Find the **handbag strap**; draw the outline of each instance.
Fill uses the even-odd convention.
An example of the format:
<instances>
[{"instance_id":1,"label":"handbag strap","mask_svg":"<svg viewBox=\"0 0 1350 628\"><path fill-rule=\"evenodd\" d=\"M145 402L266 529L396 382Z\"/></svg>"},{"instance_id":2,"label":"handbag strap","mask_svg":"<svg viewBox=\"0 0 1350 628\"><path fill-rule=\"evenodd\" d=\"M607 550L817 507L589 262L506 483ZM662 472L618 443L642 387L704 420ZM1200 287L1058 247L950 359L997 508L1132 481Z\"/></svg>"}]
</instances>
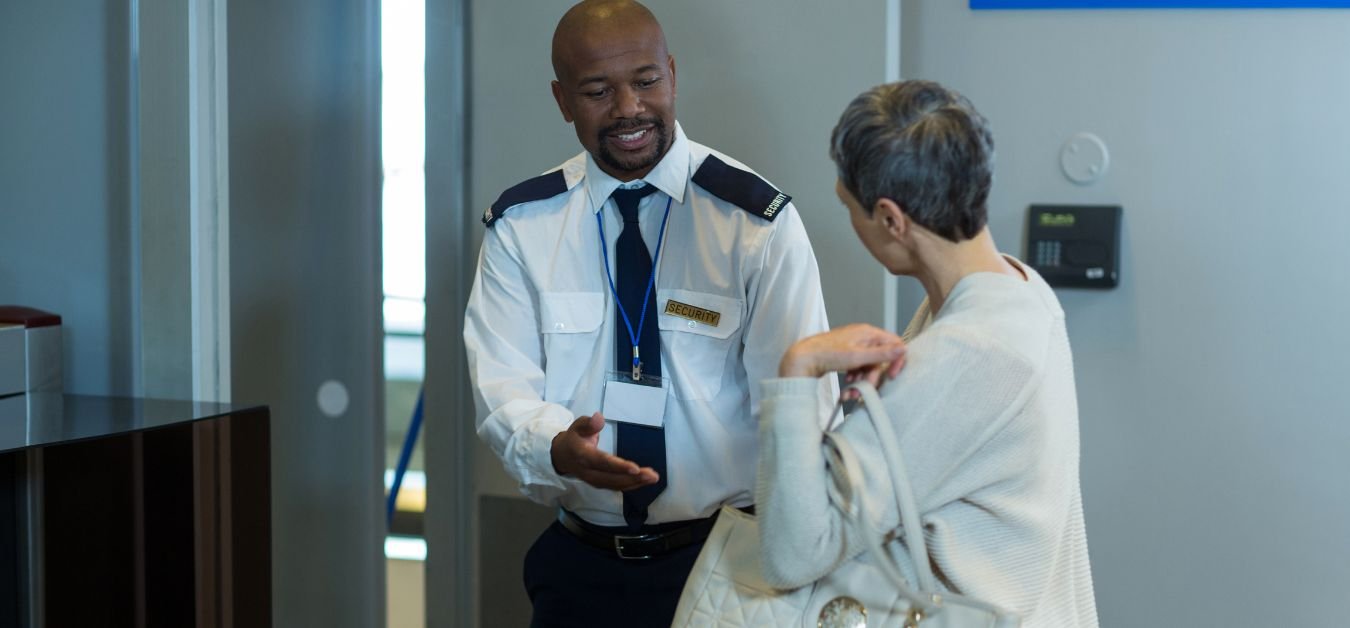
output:
<instances>
[{"instance_id":1,"label":"handbag strap","mask_svg":"<svg viewBox=\"0 0 1350 628\"><path fill-rule=\"evenodd\" d=\"M890 473L897 506L906 535L907 547L917 575L919 590L913 589L885 549L889 535L877 529L871 521L879 518L874 499L867 494L858 457L849 441L833 430L825 432L826 453L832 478L828 496L853 523L876 559L875 563L888 577L899 593L926 614L941 606L941 598L930 593L937 591L935 579L932 574L918 509L892 426L874 387L864 382L848 387L858 390L872 422Z\"/></svg>"},{"instance_id":2,"label":"handbag strap","mask_svg":"<svg viewBox=\"0 0 1350 628\"><path fill-rule=\"evenodd\" d=\"M833 431L825 431L825 441L831 446L826 450L834 482L829 495L853 521L868 543L868 549L876 559L875 563L890 579L900 595L911 602L912 608L921 611L921 616L929 616L940 611L948 601L989 613L1001 628L1012 628L1020 624L1018 617L989 602L960 595L941 594L932 571L918 507L903 459L894 427L877 391L870 383L860 382L847 387L858 391L872 423L889 470L909 554L917 576L919 590L913 590L885 548L891 538L890 533L877 530L871 521L881 519L873 514L876 500L869 496L862 481L861 465L853 448L846 438Z\"/></svg>"},{"instance_id":3,"label":"handbag strap","mask_svg":"<svg viewBox=\"0 0 1350 628\"><path fill-rule=\"evenodd\" d=\"M919 586L924 591L937 591L936 580L932 572L919 510L908 475L892 422L875 388L869 382L859 382L849 387L860 391L868 415L872 422L889 469L896 500L910 555L914 563Z\"/></svg>"}]
</instances>

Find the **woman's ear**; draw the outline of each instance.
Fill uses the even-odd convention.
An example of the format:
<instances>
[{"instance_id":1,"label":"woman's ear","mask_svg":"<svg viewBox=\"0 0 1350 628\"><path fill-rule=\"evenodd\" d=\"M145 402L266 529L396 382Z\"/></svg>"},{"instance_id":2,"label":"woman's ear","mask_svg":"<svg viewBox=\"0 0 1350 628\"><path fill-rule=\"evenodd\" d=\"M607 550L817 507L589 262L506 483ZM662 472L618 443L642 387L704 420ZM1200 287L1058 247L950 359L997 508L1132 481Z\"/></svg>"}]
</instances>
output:
<instances>
[{"instance_id":1,"label":"woman's ear","mask_svg":"<svg viewBox=\"0 0 1350 628\"><path fill-rule=\"evenodd\" d=\"M906 236L910 228L911 223L898 204L891 199L882 197L873 206L873 218L879 222L894 239L901 240Z\"/></svg>"}]
</instances>

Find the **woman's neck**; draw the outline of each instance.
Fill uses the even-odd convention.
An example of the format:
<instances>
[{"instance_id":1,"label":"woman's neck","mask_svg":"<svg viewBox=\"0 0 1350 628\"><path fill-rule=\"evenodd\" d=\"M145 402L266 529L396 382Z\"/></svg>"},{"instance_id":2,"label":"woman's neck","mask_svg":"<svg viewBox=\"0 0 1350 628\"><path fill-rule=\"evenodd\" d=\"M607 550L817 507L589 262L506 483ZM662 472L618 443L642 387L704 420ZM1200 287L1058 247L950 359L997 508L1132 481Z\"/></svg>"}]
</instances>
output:
<instances>
[{"instance_id":1,"label":"woman's neck","mask_svg":"<svg viewBox=\"0 0 1350 628\"><path fill-rule=\"evenodd\" d=\"M927 235L918 252L919 263L915 275L923 286L928 298L930 312L936 315L942 308L951 292L960 280L969 275L981 272L1003 274L1026 280L1026 276L999 252L987 227L972 238L955 244L936 235Z\"/></svg>"}]
</instances>

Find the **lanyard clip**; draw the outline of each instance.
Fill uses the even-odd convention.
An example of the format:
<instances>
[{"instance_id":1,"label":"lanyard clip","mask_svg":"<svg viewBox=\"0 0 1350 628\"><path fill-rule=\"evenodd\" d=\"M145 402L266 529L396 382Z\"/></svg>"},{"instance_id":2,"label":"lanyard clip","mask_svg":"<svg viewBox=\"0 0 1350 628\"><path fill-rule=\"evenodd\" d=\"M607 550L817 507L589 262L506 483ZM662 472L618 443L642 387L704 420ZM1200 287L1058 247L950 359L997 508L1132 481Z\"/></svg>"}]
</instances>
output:
<instances>
[{"instance_id":1,"label":"lanyard clip","mask_svg":"<svg viewBox=\"0 0 1350 628\"><path fill-rule=\"evenodd\" d=\"M635 345L633 348L633 363L631 375L634 382L640 381L641 377L641 363L639 357L639 348Z\"/></svg>"}]
</instances>

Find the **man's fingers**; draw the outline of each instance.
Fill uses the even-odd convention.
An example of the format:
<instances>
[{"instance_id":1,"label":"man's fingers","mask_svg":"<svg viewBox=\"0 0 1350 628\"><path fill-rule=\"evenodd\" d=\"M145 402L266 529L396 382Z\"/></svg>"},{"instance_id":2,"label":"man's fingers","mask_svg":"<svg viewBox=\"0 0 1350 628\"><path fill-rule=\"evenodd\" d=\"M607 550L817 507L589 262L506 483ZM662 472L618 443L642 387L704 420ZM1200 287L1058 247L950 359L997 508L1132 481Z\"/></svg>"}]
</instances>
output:
<instances>
[{"instance_id":1,"label":"man's fingers","mask_svg":"<svg viewBox=\"0 0 1350 628\"><path fill-rule=\"evenodd\" d=\"M659 476L651 467L641 467L634 462L600 450L591 450L581 458L582 467L574 476L598 488L624 491L652 484L658 481Z\"/></svg>"},{"instance_id":2,"label":"man's fingers","mask_svg":"<svg viewBox=\"0 0 1350 628\"><path fill-rule=\"evenodd\" d=\"M628 475L635 475L640 472L640 468L636 463L600 450L591 450L582 457L581 462L587 471Z\"/></svg>"},{"instance_id":3,"label":"man's fingers","mask_svg":"<svg viewBox=\"0 0 1350 628\"><path fill-rule=\"evenodd\" d=\"M562 472L598 488L624 491L652 484L658 481L659 475L649 467L642 467L631 461L601 450L595 447L596 436L606 425L603 416L598 412L590 416L579 417L569 427L570 435L560 435L568 444L560 449L555 439L554 466Z\"/></svg>"},{"instance_id":4,"label":"man's fingers","mask_svg":"<svg viewBox=\"0 0 1350 628\"><path fill-rule=\"evenodd\" d=\"M597 488L621 491L626 491L653 484L658 481L659 477L653 469L644 467L639 474L614 473L592 470L585 471L577 474L576 477Z\"/></svg>"},{"instance_id":5,"label":"man's fingers","mask_svg":"<svg viewBox=\"0 0 1350 628\"><path fill-rule=\"evenodd\" d=\"M598 434L604 427L603 417L598 414L576 418L566 431L559 433L552 441L551 457L555 470L564 475L573 475L578 472L595 466L595 455L606 455L597 449Z\"/></svg>"},{"instance_id":6,"label":"man's fingers","mask_svg":"<svg viewBox=\"0 0 1350 628\"><path fill-rule=\"evenodd\" d=\"M594 415L580 417L573 422L570 429L582 437L589 439L599 433L603 428L605 423L603 418L598 412Z\"/></svg>"}]
</instances>

